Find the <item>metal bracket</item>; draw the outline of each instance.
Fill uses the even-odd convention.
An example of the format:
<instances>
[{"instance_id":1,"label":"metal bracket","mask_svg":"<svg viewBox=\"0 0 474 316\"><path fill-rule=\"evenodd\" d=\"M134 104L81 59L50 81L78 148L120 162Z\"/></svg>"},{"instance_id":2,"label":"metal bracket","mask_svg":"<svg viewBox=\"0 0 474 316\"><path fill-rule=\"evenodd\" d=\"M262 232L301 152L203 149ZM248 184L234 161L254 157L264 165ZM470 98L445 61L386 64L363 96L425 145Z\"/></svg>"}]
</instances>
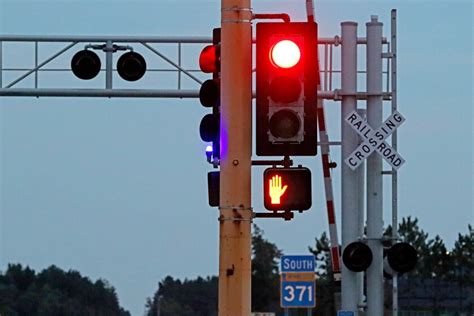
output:
<instances>
[{"instance_id":1,"label":"metal bracket","mask_svg":"<svg viewBox=\"0 0 474 316\"><path fill-rule=\"evenodd\" d=\"M252 161L252 165L259 166L264 166L268 165L275 166L279 165L287 167L293 166L293 160L290 159L285 157L283 160L254 160Z\"/></svg>"},{"instance_id":2,"label":"metal bracket","mask_svg":"<svg viewBox=\"0 0 474 316\"><path fill-rule=\"evenodd\" d=\"M252 12L252 8L233 7L231 8L226 8L221 10L221 12Z\"/></svg>"},{"instance_id":3,"label":"metal bracket","mask_svg":"<svg viewBox=\"0 0 474 316\"><path fill-rule=\"evenodd\" d=\"M391 52L385 52L387 53L382 53L382 58L388 58L386 59L394 58L395 56L395 54Z\"/></svg>"},{"instance_id":4,"label":"metal bracket","mask_svg":"<svg viewBox=\"0 0 474 316\"><path fill-rule=\"evenodd\" d=\"M267 212L257 213L253 213L253 217L258 218L282 218L286 221L289 221L294 218L294 213L290 211L286 211L280 212L274 211L276 212Z\"/></svg>"}]
</instances>

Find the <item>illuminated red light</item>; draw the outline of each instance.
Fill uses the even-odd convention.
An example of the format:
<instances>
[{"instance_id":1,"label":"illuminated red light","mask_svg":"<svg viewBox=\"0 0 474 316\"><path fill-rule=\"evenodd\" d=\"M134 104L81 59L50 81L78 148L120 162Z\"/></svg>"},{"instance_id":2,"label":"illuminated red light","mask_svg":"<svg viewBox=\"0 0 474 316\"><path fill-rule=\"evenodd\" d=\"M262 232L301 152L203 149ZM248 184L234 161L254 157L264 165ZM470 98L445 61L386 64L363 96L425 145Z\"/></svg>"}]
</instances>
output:
<instances>
[{"instance_id":1,"label":"illuminated red light","mask_svg":"<svg viewBox=\"0 0 474 316\"><path fill-rule=\"evenodd\" d=\"M276 205L282 204L281 203L281 198L285 192L288 186L286 185L285 184L282 188L282 180L281 176L277 175L274 175L269 181L269 193L271 200L271 204Z\"/></svg>"},{"instance_id":2,"label":"illuminated red light","mask_svg":"<svg viewBox=\"0 0 474 316\"><path fill-rule=\"evenodd\" d=\"M199 63L201 71L205 73L213 73L217 71L218 59L217 45L207 45L202 51L199 58Z\"/></svg>"},{"instance_id":3,"label":"illuminated red light","mask_svg":"<svg viewBox=\"0 0 474 316\"><path fill-rule=\"evenodd\" d=\"M270 58L273 64L281 68L290 68L296 65L300 61L301 57L301 53L300 49L297 44L290 40L282 40L275 44L272 48L270 52Z\"/></svg>"}]
</instances>

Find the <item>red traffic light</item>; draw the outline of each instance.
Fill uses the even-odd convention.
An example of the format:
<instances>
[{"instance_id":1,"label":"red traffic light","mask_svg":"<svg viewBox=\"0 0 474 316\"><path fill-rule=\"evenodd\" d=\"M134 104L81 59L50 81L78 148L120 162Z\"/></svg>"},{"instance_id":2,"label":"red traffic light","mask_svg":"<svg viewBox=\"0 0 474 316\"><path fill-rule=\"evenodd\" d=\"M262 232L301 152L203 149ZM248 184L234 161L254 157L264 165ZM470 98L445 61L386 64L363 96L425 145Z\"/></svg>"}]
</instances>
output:
<instances>
[{"instance_id":1,"label":"red traffic light","mask_svg":"<svg viewBox=\"0 0 474 316\"><path fill-rule=\"evenodd\" d=\"M312 204L311 193L311 173L309 169L300 167L296 168L269 168L264 171L264 205L266 209L274 211L281 210L289 211L306 210L310 208Z\"/></svg>"},{"instance_id":2,"label":"red traffic light","mask_svg":"<svg viewBox=\"0 0 474 316\"><path fill-rule=\"evenodd\" d=\"M281 40L274 45L271 49L270 54L270 59L273 64L278 67L283 68L291 68L295 66L300 61L301 57L301 52L299 46L294 42L290 40Z\"/></svg>"},{"instance_id":3,"label":"red traffic light","mask_svg":"<svg viewBox=\"0 0 474 316\"><path fill-rule=\"evenodd\" d=\"M219 49L218 45L208 45L201 51L199 59L199 65L201 70L205 73L214 73L218 72L219 60Z\"/></svg>"},{"instance_id":4,"label":"red traffic light","mask_svg":"<svg viewBox=\"0 0 474 316\"><path fill-rule=\"evenodd\" d=\"M317 99L317 77L318 73L317 56L317 27L315 23L300 22L286 23L274 22L268 23L257 23L256 40L256 153L260 156L277 156L284 155L293 156L298 155L303 156L316 155L317 151L316 137L317 133L317 115L315 106Z\"/></svg>"}]
</instances>

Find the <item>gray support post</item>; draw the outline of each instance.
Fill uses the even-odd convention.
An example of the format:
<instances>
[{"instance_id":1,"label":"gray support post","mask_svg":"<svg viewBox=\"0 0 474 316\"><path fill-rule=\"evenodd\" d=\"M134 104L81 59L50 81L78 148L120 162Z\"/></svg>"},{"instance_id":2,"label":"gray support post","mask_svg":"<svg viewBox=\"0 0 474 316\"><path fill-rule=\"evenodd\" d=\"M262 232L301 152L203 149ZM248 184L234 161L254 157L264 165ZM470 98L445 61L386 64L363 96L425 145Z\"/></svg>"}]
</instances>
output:
<instances>
[{"instance_id":1,"label":"gray support post","mask_svg":"<svg viewBox=\"0 0 474 316\"><path fill-rule=\"evenodd\" d=\"M355 95L357 87L357 23L353 22L341 22L342 34L342 52L341 56L342 86L342 92L346 95L342 96L341 117L342 154L341 156L342 182L342 249L352 242L356 241L358 236L357 223L357 172L352 170L346 165L344 161L355 149L358 143L358 137L356 133L344 120L352 111L356 110L357 100ZM341 308L345 310L357 311L358 302L357 273L349 271L343 263L341 267L342 279Z\"/></svg>"},{"instance_id":2,"label":"gray support post","mask_svg":"<svg viewBox=\"0 0 474 316\"><path fill-rule=\"evenodd\" d=\"M39 56L38 47L38 42L35 42L35 69L36 69L35 73L35 77L34 84L36 90L38 87L38 54Z\"/></svg>"},{"instance_id":3,"label":"gray support post","mask_svg":"<svg viewBox=\"0 0 474 316\"><path fill-rule=\"evenodd\" d=\"M3 88L3 41L0 41L0 89Z\"/></svg>"},{"instance_id":4,"label":"gray support post","mask_svg":"<svg viewBox=\"0 0 474 316\"><path fill-rule=\"evenodd\" d=\"M391 61L391 88L392 98L391 103L392 113L397 111L397 38L396 11L394 8L391 12L391 50L392 56ZM398 239L398 173L396 169L392 169L392 236L393 240ZM392 291L392 300L393 316L398 316L398 278L395 271L392 280L393 284ZM391 136L392 144L392 148L397 152L398 146L397 130L395 130Z\"/></svg>"},{"instance_id":5,"label":"gray support post","mask_svg":"<svg viewBox=\"0 0 474 316\"><path fill-rule=\"evenodd\" d=\"M112 41L107 41L106 44L106 89L112 89L113 68L113 45Z\"/></svg>"},{"instance_id":6,"label":"gray support post","mask_svg":"<svg viewBox=\"0 0 474 316\"><path fill-rule=\"evenodd\" d=\"M356 170L357 174L357 178L358 184L357 183L358 193L358 219L357 223L358 227L358 235L360 239L364 238L365 211L365 199L364 195L365 191L365 175L366 169L364 160ZM359 296L359 300L358 304L360 308L364 305L365 301L364 290L364 273L362 272L357 274L357 284ZM357 109L358 114L363 118L366 118L366 109ZM360 135L359 137L359 146L364 140Z\"/></svg>"},{"instance_id":7,"label":"gray support post","mask_svg":"<svg viewBox=\"0 0 474 316\"><path fill-rule=\"evenodd\" d=\"M383 191L382 168L382 157L375 152L367 158L367 233L368 243L373 255L373 261L367 271L367 316L378 316L383 315L383 250L381 239L383 232ZM378 21L378 16L371 16L371 22L366 23L367 31L367 91L369 95L367 102L367 122L374 129L378 128L382 123L383 110L382 107L382 36L382 28L383 24Z\"/></svg>"}]
</instances>

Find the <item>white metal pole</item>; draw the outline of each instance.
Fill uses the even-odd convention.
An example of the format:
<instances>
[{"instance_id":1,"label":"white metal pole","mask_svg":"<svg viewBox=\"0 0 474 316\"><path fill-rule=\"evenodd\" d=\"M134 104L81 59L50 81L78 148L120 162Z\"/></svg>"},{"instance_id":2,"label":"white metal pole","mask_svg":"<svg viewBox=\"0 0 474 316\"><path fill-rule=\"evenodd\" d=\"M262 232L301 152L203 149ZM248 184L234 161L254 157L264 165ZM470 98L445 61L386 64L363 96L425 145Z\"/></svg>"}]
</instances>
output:
<instances>
[{"instance_id":1,"label":"white metal pole","mask_svg":"<svg viewBox=\"0 0 474 316\"><path fill-rule=\"evenodd\" d=\"M360 239L364 238L365 209L365 199L364 195L365 191L365 173L366 169L364 160L357 169L357 174L358 182L357 186L358 190L358 222L357 220L358 228L358 235ZM357 284L359 296L359 300L358 305L362 307L365 302L364 289L364 273L362 272L357 274ZM362 117L366 118L366 109L357 109L358 114ZM359 137L359 145L364 141L360 135Z\"/></svg>"},{"instance_id":2,"label":"white metal pole","mask_svg":"<svg viewBox=\"0 0 474 316\"><path fill-rule=\"evenodd\" d=\"M358 137L355 131L345 122L345 118L353 111L356 110L357 100L355 95L357 86L357 23L353 22L341 22L342 34L342 51L341 58L342 84L341 88L343 93L341 109L341 117L342 153L341 157L342 179L342 190L341 194L342 198L342 250L350 243L356 241L358 236L357 225L357 172L352 170L346 165L344 161L353 151L357 147L358 141ZM356 311L358 302L357 273L350 271L342 264L341 308L344 310Z\"/></svg>"},{"instance_id":3,"label":"white metal pole","mask_svg":"<svg viewBox=\"0 0 474 316\"><path fill-rule=\"evenodd\" d=\"M392 113L397 111L397 35L396 12L394 8L391 12L391 39L390 43L391 47L391 87L392 99L391 103L392 109ZM398 173L396 169L392 168L392 236L394 240L398 238ZM394 272L392 282L392 298L393 316L398 316L398 278L396 273ZM392 142L392 148L397 152L398 146L397 130L395 130L391 136Z\"/></svg>"},{"instance_id":4,"label":"white metal pole","mask_svg":"<svg viewBox=\"0 0 474 316\"><path fill-rule=\"evenodd\" d=\"M3 43L4 42L0 41L0 89L3 88Z\"/></svg>"},{"instance_id":5,"label":"white metal pole","mask_svg":"<svg viewBox=\"0 0 474 316\"><path fill-rule=\"evenodd\" d=\"M381 241L383 230L383 192L382 169L382 157L375 152L367 158L367 232L368 244L372 252L373 260L367 271L367 316L378 316L383 315L383 250ZM379 127L382 123L383 110L382 107L382 84L383 80L382 75L382 28L383 24L378 21L378 16L371 16L371 22L366 23L367 31L367 91L369 95L367 99L367 123L375 129Z\"/></svg>"}]
</instances>

